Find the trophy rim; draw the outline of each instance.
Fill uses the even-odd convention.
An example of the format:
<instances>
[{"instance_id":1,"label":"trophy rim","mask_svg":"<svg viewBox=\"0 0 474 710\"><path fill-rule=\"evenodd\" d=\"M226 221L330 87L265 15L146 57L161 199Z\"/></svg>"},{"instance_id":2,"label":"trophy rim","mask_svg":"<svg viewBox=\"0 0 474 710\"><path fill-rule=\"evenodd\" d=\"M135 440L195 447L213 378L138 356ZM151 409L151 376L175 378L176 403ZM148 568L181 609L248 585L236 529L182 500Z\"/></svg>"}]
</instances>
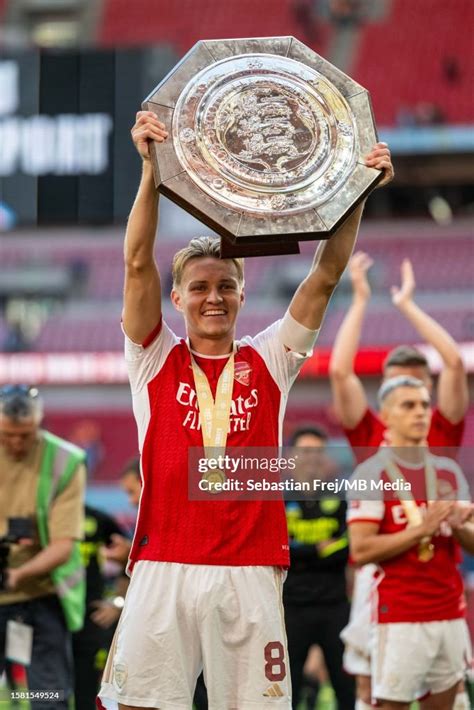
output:
<instances>
[{"instance_id":1,"label":"trophy rim","mask_svg":"<svg viewBox=\"0 0 474 710\"><path fill-rule=\"evenodd\" d=\"M362 202L382 178L382 171L366 167L363 157L378 140L369 93L364 88L294 37L283 36L272 38L250 38L223 40L200 40L149 95L143 104L143 108L154 111L167 126L171 126L180 97L193 78L217 64L225 66L230 59L262 56L278 60L289 59L319 71L339 92L355 117L355 144L353 170L343 187L324 203L287 214L271 210L265 214L246 211L237 205L223 204L193 181L180 161L172 139L160 144L152 144L151 154L156 184L160 192L192 214L222 236L225 240L250 251L251 244L280 244L284 238L291 247L290 253L294 253L292 245L298 240L323 239L330 237L360 202ZM275 52L268 48L276 43Z\"/></svg>"},{"instance_id":2,"label":"trophy rim","mask_svg":"<svg viewBox=\"0 0 474 710\"><path fill-rule=\"evenodd\" d=\"M278 57L267 52L255 52L226 57L205 67L187 83L177 98L173 114L171 133L178 161L201 190L226 207L254 216L299 214L325 203L337 193L342 183L354 169L359 152L358 139L354 118L349 105L342 94L319 72L290 57ZM206 133L223 133L216 126L204 127L205 121L206 103L220 91L222 106L236 83L244 96L238 105L233 107L238 112L259 93L258 83L263 85L260 92L269 91L272 84L274 93L289 94L289 100L298 107L294 113L305 111L306 125L304 119L300 121L299 133L303 130L310 134L312 153L303 154L304 172L290 169L281 170L279 175L257 154L246 149L236 156L223 141L211 147L202 136ZM264 176L253 171L252 179L245 180L245 170L239 170L239 159L244 152L247 164L257 161L265 165ZM198 102L193 100L196 89L208 74L221 71L224 76L205 87ZM212 149L237 163L237 170L211 156ZM262 133L266 130L275 132L275 125L263 129L258 125L246 146L256 137L263 143ZM290 154L285 157L283 144L277 163L286 157L288 163L297 149L288 141L286 148ZM335 173L331 185L329 171L342 154L344 168ZM312 116L307 106L302 104L310 99L320 115ZM186 122L186 105L192 102L197 104ZM263 109L268 111L269 98L262 96ZM289 121L282 120L283 128L295 130ZM308 117L313 119L314 132L307 129ZM275 100L277 110L282 110L280 98ZM338 117L332 113L333 103L337 105ZM315 151L319 151L319 165L314 158ZM267 144L271 149L276 145L274 141ZM213 104L208 112L217 110ZM347 134L341 134L343 124ZM254 101L253 111L259 110ZM317 84L317 90L310 82ZM271 118L273 123L279 119ZM248 126L251 122L244 119ZM235 70L229 72L229 66Z\"/></svg>"}]
</instances>

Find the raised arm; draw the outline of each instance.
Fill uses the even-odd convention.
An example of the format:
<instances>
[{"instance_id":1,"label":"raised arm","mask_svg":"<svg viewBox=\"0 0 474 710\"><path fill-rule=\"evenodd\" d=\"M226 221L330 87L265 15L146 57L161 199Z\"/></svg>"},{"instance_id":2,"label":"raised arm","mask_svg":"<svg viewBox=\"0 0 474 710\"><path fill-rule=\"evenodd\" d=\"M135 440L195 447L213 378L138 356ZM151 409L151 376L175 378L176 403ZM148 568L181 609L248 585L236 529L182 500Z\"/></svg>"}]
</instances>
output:
<instances>
[{"instance_id":1,"label":"raised arm","mask_svg":"<svg viewBox=\"0 0 474 710\"><path fill-rule=\"evenodd\" d=\"M291 314L296 321L310 330L315 330L320 327L329 301L345 269L352 252L357 237L363 206L361 205L353 212L339 229L330 239L320 242L316 252L312 267L308 275L299 286L291 302L290 309ZM393 168L391 163L390 152L385 143L378 143L366 158L366 166L384 170L385 175L380 185L388 183L393 178Z\"/></svg>"},{"instance_id":2,"label":"raised arm","mask_svg":"<svg viewBox=\"0 0 474 710\"><path fill-rule=\"evenodd\" d=\"M161 316L161 286L159 274L154 255L154 246L158 217L158 193L155 187L149 149L151 139L160 143L166 139L167 135L164 124L159 121L154 113L146 111L137 112L136 122L131 132L134 144L142 159L142 175L137 195L129 217L124 246L125 277L124 290L123 327L129 338L136 343L142 343L157 325Z\"/></svg>"},{"instance_id":3,"label":"raised arm","mask_svg":"<svg viewBox=\"0 0 474 710\"><path fill-rule=\"evenodd\" d=\"M353 293L352 302L339 329L333 347L329 367L329 372L336 416L343 427L347 429L353 429L360 422L367 408L367 398L361 382L354 371L354 361L359 346L364 317L371 294L370 287L367 276L367 272L373 262L368 255L362 252L357 252L352 258L349 265L349 270Z\"/></svg>"},{"instance_id":4,"label":"raised arm","mask_svg":"<svg viewBox=\"0 0 474 710\"><path fill-rule=\"evenodd\" d=\"M423 339L437 350L443 362L443 366L438 380L437 397L438 408L445 418L453 424L457 424L465 416L468 406L468 393L467 376L457 344L448 332L414 302L415 280L412 263L406 258L401 265L401 287L392 287L392 301L401 313L407 318Z\"/></svg>"}]
</instances>

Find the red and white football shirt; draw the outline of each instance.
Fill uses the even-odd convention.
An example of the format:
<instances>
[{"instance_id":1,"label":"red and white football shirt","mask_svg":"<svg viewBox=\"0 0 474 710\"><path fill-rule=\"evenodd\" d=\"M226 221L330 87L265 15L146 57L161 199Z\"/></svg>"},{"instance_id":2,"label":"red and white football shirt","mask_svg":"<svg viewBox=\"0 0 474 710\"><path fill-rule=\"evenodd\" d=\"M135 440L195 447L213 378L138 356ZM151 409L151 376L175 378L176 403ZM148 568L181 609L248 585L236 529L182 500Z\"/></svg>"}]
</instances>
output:
<instances>
[{"instance_id":1,"label":"red and white football shirt","mask_svg":"<svg viewBox=\"0 0 474 710\"><path fill-rule=\"evenodd\" d=\"M143 487L130 561L151 560L212 565L290 565L284 501L234 501L216 500L194 501L188 499L188 447L202 447L202 434L189 350L186 341L177 337L164 322L142 347L126 338L125 349L140 447ZM307 356L286 350L278 337L280 321L253 337L246 337L239 342L235 358L235 368L229 432L227 442L228 447L277 446L281 444L283 419L289 390ZM199 365L207 376L214 396L218 379L229 356L206 357L193 353Z\"/></svg>"},{"instance_id":2,"label":"red and white football shirt","mask_svg":"<svg viewBox=\"0 0 474 710\"><path fill-rule=\"evenodd\" d=\"M355 451L355 456L358 462L362 462L371 455L368 451L364 451L364 448L378 448L384 441L385 425L372 409L368 408L359 423L352 429L344 428L344 432L351 446ZM464 418L455 425L446 419L439 409L435 408L432 414L432 418L427 439L430 447L457 448L461 445L464 429Z\"/></svg>"},{"instance_id":3,"label":"red and white football shirt","mask_svg":"<svg viewBox=\"0 0 474 710\"><path fill-rule=\"evenodd\" d=\"M458 567L461 558L459 545L453 537L451 529L447 523L442 523L438 532L432 539L434 555L431 561L423 562L418 559L418 546L414 546L402 554L379 563L382 572L378 586L378 604L377 623L438 621L459 618L465 616L465 603L462 580ZM377 490L374 494L373 489L365 496L371 500L360 500L362 493L351 491L347 517L349 525L358 522L374 522L379 524L378 534L392 534L407 528L407 521L402 504L396 493ZM467 483L457 463L445 457L431 456L437 475L438 494L440 498L452 498L461 501L470 500ZM397 465L406 481L411 484L413 496L419 506L426 506L425 466L417 466L395 459ZM385 453L382 448L379 453L358 466L351 480L382 481L387 484L392 481L384 469Z\"/></svg>"}]
</instances>

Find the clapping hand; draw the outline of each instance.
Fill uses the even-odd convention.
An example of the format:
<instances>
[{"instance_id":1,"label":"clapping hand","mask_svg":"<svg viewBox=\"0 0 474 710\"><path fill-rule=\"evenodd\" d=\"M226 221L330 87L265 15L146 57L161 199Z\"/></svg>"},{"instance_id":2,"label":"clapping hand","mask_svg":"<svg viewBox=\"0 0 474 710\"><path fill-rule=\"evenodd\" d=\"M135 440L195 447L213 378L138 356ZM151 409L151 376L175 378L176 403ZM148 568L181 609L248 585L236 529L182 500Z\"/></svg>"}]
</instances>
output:
<instances>
[{"instance_id":1,"label":"clapping hand","mask_svg":"<svg viewBox=\"0 0 474 710\"><path fill-rule=\"evenodd\" d=\"M365 253L359 251L353 255L349 263L349 271L353 289L354 296L366 300L370 299L371 291L367 276L367 272L374 263L371 257Z\"/></svg>"},{"instance_id":2,"label":"clapping hand","mask_svg":"<svg viewBox=\"0 0 474 710\"><path fill-rule=\"evenodd\" d=\"M413 299L416 285L412 263L409 259L405 258L401 265L401 287L393 286L391 287L392 302L396 307L400 307Z\"/></svg>"}]
</instances>

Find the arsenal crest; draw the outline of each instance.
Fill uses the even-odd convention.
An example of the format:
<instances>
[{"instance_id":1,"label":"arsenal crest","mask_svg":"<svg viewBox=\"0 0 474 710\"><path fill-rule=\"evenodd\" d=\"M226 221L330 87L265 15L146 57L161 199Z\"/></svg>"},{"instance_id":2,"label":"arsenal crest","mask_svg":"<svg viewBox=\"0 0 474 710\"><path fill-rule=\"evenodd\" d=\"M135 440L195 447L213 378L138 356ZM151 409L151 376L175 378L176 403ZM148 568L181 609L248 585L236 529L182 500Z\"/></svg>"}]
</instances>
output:
<instances>
[{"instance_id":1,"label":"arsenal crest","mask_svg":"<svg viewBox=\"0 0 474 710\"><path fill-rule=\"evenodd\" d=\"M249 386L250 382L250 375L252 370L248 363L244 362L235 362L234 367L234 379L242 385Z\"/></svg>"}]
</instances>

